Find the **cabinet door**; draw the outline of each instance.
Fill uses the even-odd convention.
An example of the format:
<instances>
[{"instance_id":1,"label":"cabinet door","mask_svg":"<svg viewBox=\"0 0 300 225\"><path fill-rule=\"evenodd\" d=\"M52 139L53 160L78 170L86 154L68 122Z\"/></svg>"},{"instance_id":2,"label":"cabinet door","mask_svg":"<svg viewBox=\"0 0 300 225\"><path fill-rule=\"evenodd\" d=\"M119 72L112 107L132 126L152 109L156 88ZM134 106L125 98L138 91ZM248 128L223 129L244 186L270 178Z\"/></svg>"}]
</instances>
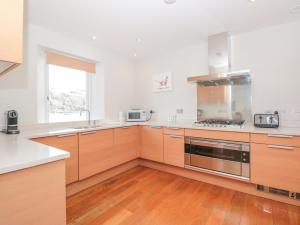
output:
<instances>
[{"instance_id":1,"label":"cabinet door","mask_svg":"<svg viewBox=\"0 0 300 225\"><path fill-rule=\"evenodd\" d=\"M66 183L69 184L73 182L78 181L78 136L77 134L67 134L65 135L57 136L32 139L35 141L53 147L66 151L70 152L70 158L66 159Z\"/></svg>"},{"instance_id":2,"label":"cabinet door","mask_svg":"<svg viewBox=\"0 0 300 225\"><path fill-rule=\"evenodd\" d=\"M265 185L271 187L292 191L300 193L300 165L299 161L300 157L300 148L274 145L258 144L251 143L251 179L252 183Z\"/></svg>"},{"instance_id":3,"label":"cabinet door","mask_svg":"<svg viewBox=\"0 0 300 225\"><path fill-rule=\"evenodd\" d=\"M139 141L139 131L137 126L132 126L134 127L128 127L116 128L114 132L114 150L117 164L121 164L137 158L138 157Z\"/></svg>"},{"instance_id":4,"label":"cabinet door","mask_svg":"<svg viewBox=\"0 0 300 225\"><path fill-rule=\"evenodd\" d=\"M79 134L79 179L81 180L111 168L115 166L116 162L115 153L113 148L114 140L114 133L113 129L109 129L105 130L97 131L83 133Z\"/></svg>"},{"instance_id":5,"label":"cabinet door","mask_svg":"<svg viewBox=\"0 0 300 225\"><path fill-rule=\"evenodd\" d=\"M168 164L180 167L184 167L184 138L183 136L169 135L164 135L164 161L167 165Z\"/></svg>"},{"instance_id":6,"label":"cabinet door","mask_svg":"<svg viewBox=\"0 0 300 225\"><path fill-rule=\"evenodd\" d=\"M142 131L141 136L141 153L140 151L141 158L161 162L163 162L163 130L161 127L157 127L143 126L141 130Z\"/></svg>"},{"instance_id":7,"label":"cabinet door","mask_svg":"<svg viewBox=\"0 0 300 225\"><path fill-rule=\"evenodd\" d=\"M23 34L23 0L7 0L1 1L0 14L0 25L1 29L0 36L0 60L17 63L22 63Z\"/></svg>"}]
</instances>

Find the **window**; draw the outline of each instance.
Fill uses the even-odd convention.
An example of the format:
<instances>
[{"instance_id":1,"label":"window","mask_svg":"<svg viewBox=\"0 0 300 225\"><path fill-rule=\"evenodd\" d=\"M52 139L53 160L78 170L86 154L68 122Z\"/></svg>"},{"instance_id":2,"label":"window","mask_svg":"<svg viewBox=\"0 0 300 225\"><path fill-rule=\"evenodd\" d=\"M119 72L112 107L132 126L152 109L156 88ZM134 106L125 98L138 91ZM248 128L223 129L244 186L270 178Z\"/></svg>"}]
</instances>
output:
<instances>
[{"instance_id":1,"label":"window","mask_svg":"<svg viewBox=\"0 0 300 225\"><path fill-rule=\"evenodd\" d=\"M81 111L89 108L90 90L90 84L89 80L91 75L87 72L82 70L73 69L66 67L55 65L49 64L47 65L48 71L48 79L46 91L48 92L47 97L48 101L46 113L47 113L46 118L48 118L48 122L57 122L78 121L87 119L87 111Z\"/></svg>"}]
</instances>

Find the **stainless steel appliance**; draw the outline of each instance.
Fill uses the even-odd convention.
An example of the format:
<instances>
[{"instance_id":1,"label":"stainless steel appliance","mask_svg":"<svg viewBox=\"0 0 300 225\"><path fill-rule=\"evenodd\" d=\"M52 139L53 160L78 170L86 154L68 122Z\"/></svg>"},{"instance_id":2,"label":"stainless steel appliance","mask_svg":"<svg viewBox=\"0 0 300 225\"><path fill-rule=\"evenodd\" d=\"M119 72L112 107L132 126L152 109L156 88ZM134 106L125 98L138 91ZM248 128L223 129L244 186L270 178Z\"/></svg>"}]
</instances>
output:
<instances>
[{"instance_id":1,"label":"stainless steel appliance","mask_svg":"<svg viewBox=\"0 0 300 225\"><path fill-rule=\"evenodd\" d=\"M201 127L213 127L230 128L242 128L245 122L244 120L233 120L215 119L207 119L205 120L201 120L197 122L195 122L195 125Z\"/></svg>"},{"instance_id":2,"label":"stainless steel appliance","mask_svg":"<svg viewBox=\"0 0 300 225\"><path fill-rule=\"evenodd\" d=\"M200 76L194 76L188 77L188 82L197 82L197 121L209 119L243 120L249 123L252 119L251 106L252 100L250 70L236 71L231 71L231 38L227 32L208 37L208 75Z\"/></svg>"},{"instance_id":3,"label":"stainless steel appliance","mask_svg":"<svg viewBox=\"0 0 300 225\"><path fill-rule=\"evenodd\" d=\"M250 147L249 143L240 142L209 139L190 137L185 137L185 167L191 169L202 170L224 175L248 180L250 177Z\"/></svg>"},{"instance_id":4,"label":"stainless steel appliance","mask_svg":"<svg viewBox=\"0 0 300 225\"><path fill-rule=\"evenodd\" d=\"M143 122L147 120L147 112L144 110L134 110L136 109L127 111L127 119L126 117L127 122Z\"/></svg>"},{"instance_id":5,"label":"stainless steel appliance","mask_svg":"<svg viewBox=\"0 0 300 225\"><path fill-rule=\"evenodd\" d=\"M6 129L3 130L4 133L9 134L17 134L21 132L18 129L18 115L17 111L13 110L10 110L6 112Z\"/></svg>"},{"instance_id":6,"label":"stainless steel appliance","mask_svg":"<svg viewBox=\"0 0 300 225\"><path fill-rule=\"evenodd\" d=\"M254 117L254 125L255 127L264 128L278 128L279 126L279 115L277 111L275 111L274 114L255 114Z\"/></svg>"}]
</instances>

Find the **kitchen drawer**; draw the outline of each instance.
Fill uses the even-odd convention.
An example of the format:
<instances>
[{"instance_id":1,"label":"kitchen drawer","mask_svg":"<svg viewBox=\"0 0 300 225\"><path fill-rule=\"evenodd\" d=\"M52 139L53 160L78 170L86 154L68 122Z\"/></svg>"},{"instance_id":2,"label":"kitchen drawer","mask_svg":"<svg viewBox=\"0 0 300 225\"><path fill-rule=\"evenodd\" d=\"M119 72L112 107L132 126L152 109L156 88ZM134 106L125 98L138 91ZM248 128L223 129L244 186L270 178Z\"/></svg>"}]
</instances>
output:
<instances>
[{"instance_id":1,"label":"kitchen drawer","mask_svg":"<svg viewBox=\"0 0 300 225\"><path fill-rule=\"evenodd\" d=\"M300 148L297 147L273 145L251 143L251 158L250 162L251 166L251 182L256 184L260 184L271 187L287 190L300 193L300 162Z\"/></svg>"},{"instance_id":2,"label":"kitchen drawer","mask_svg":"<svg viewBox=\"0 0 300 225\"><path fill-rule=\"evenodd\" d=\"M164 128L164 134L175 135L179 135L183 136L184 134L184 130L183 128L169 127L168 128Z\"/></svg>"},{"instance_id":3,"label":"kitchen drawer","mask_svg":"<svg viewBox=\"0 0 300 225\"><path fill-rule=\"evenodd\" d=\"M185 136L196 137L213 139L228 140L244 142L249 142L250 138L250 134L245 132L235 132L211 130L192 129L186 129L185 132Z\"/></svg>"},{"instance_id":4,"label":"kitchen drawer","mask_svg":"<svg viewBox=\"0 0 300 225\"><path fill-rule=\"evenodd\" d=\"M273 134L253 134L255 133L251 134L251 142L258 143L278 145L289 146L299 146L300 148L300 136L285 135Z\"/></svg>"}]
</instances>

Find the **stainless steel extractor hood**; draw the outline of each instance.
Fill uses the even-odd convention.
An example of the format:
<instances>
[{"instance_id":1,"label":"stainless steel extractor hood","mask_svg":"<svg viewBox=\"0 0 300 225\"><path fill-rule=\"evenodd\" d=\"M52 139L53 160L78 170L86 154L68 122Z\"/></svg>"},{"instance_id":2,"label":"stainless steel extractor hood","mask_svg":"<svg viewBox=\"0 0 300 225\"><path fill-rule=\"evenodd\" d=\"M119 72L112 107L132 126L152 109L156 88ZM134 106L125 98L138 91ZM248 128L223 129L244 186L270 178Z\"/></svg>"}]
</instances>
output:
<instances>
[{"instance_id":1,"label":"stainless steel extractor hood","mask_svg":"<svg viewBox=\"0 0 300 225\"><path fill-rule=\"evenodd\" d=\"M222 79L227 79L236 78L241 77L239 78L249 77L250 75L249 70L237 71L231 71L231 38L229 33L221 33L208 37L208 69L209 73L206 75L191 76L187 78L189 82L195 82L216 81Z\"/></svg>"}]
</instances>

